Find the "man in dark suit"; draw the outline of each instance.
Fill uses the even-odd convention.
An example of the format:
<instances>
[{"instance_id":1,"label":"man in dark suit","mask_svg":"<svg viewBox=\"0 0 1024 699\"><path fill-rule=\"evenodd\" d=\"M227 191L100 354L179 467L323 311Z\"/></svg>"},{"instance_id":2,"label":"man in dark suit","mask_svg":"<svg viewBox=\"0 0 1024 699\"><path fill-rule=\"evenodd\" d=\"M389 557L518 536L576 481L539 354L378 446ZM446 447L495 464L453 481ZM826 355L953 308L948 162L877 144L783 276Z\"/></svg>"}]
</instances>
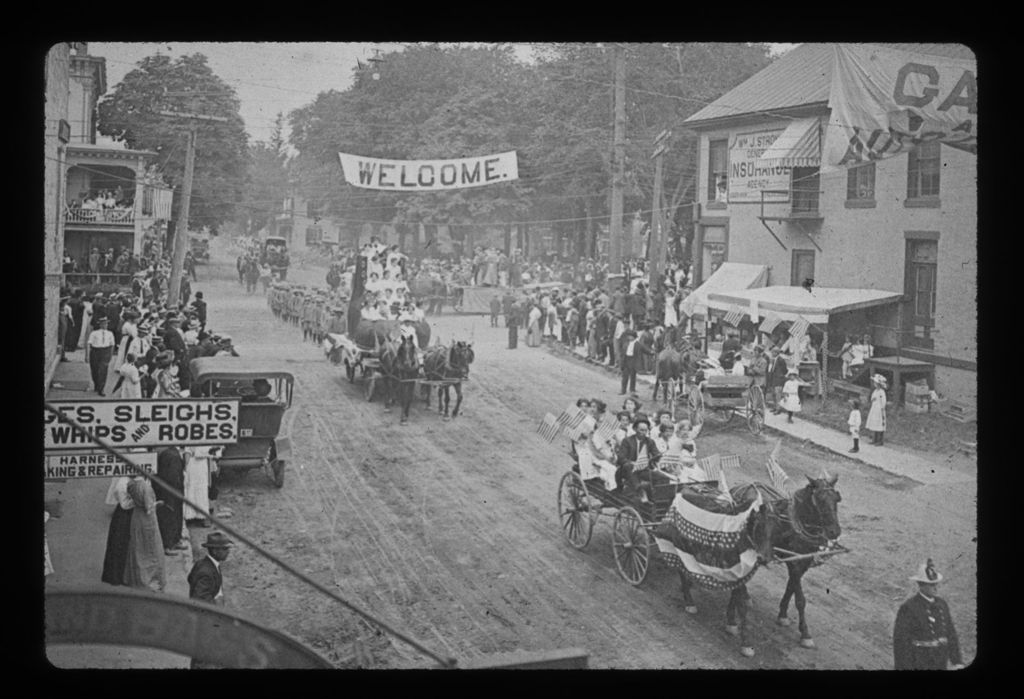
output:
<instances>
[{"instance_id":1,"label":"man in dark suit","mask_svg":"<svg viewBox=\"0 0 1024 699\"><path fill-rule=\"evenodd\" d=\"M936 670L957 669L964 667L957 636L947 602L936 595L937 588L943 577L936 571L932 560L928 559L910 579L918 583L919 593L903 603L897 613L893 632L894 654L895 670Z\"/></svg>"},{"instance_id":2,"label":"man in dark suit","mask_svg":"<svg viewBox=\"0 0 1024 699\"><path fill-rule=\"evenodd\" d=\"M506 324L508 328L508 349L516 349L518 341L518 329L522 319L522 309L520 303L514 300L510 305L506 315Z\"/></svg>"},{"instance_id":3,"label":"man in dark suit","mask_svg":"<svg viewBox=\"0 0 1024 699\"><path fill-rule=\"evenodd\" d=\"M166 555L174 555L189 547L181 538L183 523L183 501L154 481L153 487L157 500L164 503L157 508L158 526ZM159 453L157 461L157 476L169 487L180 493L184 492L184 475L185 463L182 451L177 447L168 447Z\"/></svg>"},{"instance_id":4,"label":"man in dark suit","mask_svg":"<svg viewBox=\"0 0 1024 699\"><path fill-rule=\"evenodd\" d=\"M633 493L639 492L641 502L649 502L651 485L651 472L662 455L649 435L650 423L646 417L640 417L633 421L634 434L624 438L618 448L616 478L617 486L620 491L625 483ZM645 456L648 465L638 464Z\"/></svg>"},{"instance_id":5,"label":"man in dark suit","mask_svg":"<svg viewBox=\"0 0 1024 699\"><path fill-rule=\"evenodd\" d=\"M596 315L595 324L595 332L597 348L597 356L594 358L603 363L607 355L607 339L610 334L609 326L613 319L611 313L600 305L596 305L595 311ZM601 304L598 300L597 304Z\"/></svg>"},{"instance_id":6,"label":"man in dark suit","mask_svg":"<svg viewBox=\"0 0 1024 699\"><path fill-rule=\"evenodd\" d=\"M92 321L91 321L93 329L98 327L99 318L105 318L109 321L106 310L106 302L102 292L96 292L93 297L92 314Z\"/></svg>"},{"instance_id":7,"label":"man in dark suit","mask_svg":"<svg viewBox=\"0 0 1024 699\"><path fill-rule=\"evenodd\" d=\"M786 361L780 354L780 350L777 346L771 348L770 357L768 364L766 384L768 389L772 396L774 404L773 413L778 415L781 411L779 405L781 398L782 387L785 383L788 372L788 367Z\"/></svg>"},{"instance_id":8,"label":"man in dark suit","mask_svg":"<svg viewBox=\"0 0 1024 699\"><path fill-rule=\"evenodd\" d=\"M222 604L222 597L223 578L219 567L229 556L230 549L235 544L221 532L212 532L207 536L207 540L201 545L207 549L207 555L196 562L189 573L187 578L189 585L189 598L211 604ZM217 667L216 665L192 659L190 668L195 669L207 669Z\"/></svg>"},{"instance_id":9,"label":"man in dark suit","mask_svg":"<svg viewBox=\"0 0 1024 699\"><path fill-rule=\"evenodd\" d=\"M636 382L637 370L642 366L643 356L653 355L653 348L639 340L637 334L634 330L626 330L621 337L618 351L620 359L621 377L620 395L624 395L628 392L636 392Z\"/></svg>"},{"instance_id":10,"label":"man in dark suit","mask_svg":"<svg viewBox=\"0 0 1024 699\"><path fill-rule=\"evenodd\" d=\"M109 320L109 329L114 334L115 340L115 344L119 345L121 340L122 310L123 308L120 295L115 294L110 297L110 300L106 307L106 314Z\"/></svg>"},{"instance_id":11,"label":"man in dark suit","mask_svg":"<svg viewBox=\"0 0 1024 699\"><path fill-rule=\"evenodd\" d=\"M202 330L206 330L207 314L207 304L205 301L202 290L195 293L195 298L192 304Z\"/></svg>"}]
</instances>

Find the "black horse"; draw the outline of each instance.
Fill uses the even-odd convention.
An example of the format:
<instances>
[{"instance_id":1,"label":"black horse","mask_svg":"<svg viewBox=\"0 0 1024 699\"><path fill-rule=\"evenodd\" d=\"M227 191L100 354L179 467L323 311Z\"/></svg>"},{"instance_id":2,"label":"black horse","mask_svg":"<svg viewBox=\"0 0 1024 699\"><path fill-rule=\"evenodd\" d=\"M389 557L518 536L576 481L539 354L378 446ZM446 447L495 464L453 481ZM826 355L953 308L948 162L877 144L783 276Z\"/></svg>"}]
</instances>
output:
<instances>
[{"instance_id":1,"label":"black horse","mask_svg":"<svg viewBox=\"0 0 1024 699\"><path fill-rule=\"evenodd\" d=\"M400 424L407 424L410 406L413 398L415 382L420 370L419 360L414 342L411 337L402 337L400 341L387 341L380 354L381 362L385 375L385 382L387 386L387 396L386 409L397 401L402 411Z\"/></svg>"},{"instance_id":2,"label":"black horse","mask_svg":"<svg viewBox=\"0 0 1024 699\"><path fill-rule=\"evenodd\" d=\"M737 502L754 498L753 488L760 491L765 503L747 522L746 544L758 550L759 562L772 561L776 547L795 554L811 554L819 551L835 542L842 535L838 519L838 504L842 498L835 486L839 477L811 479L808 475L808 484L789 497L762 483L745 484L730 491ZM788 611L790 599L794 597L799 617L800 646L813 649L814 643L808 631L805 616L806 601L801 584L802 577L815 562L813 556L788 563L788 582L780 604L777 622L780 626L789 626ZM730 634L739 636L742 655L749 657L754 655L753 647L748 644L746 633L747 611L749 596L745 583L732 589L727 609L726 629ZM691 582L684 571L680 575L686 611L695 615L697 609L691 595Z\"/></svg>"},{"instance_id":3,"label":"black horse","mask_svg":"<svg viewBox=\"0 0 1024 699\"><path fill-rule=\"evenodd\" d=\"M659 387L664 387L664 397L666 401L670 398L669 393L670 382L675 384L677 395L682 391L686 376L691 376L696 372L698 365L698 360L704 356L679 329L678 325L665 330L659 338L659 344L663 346L658 352L655 362L655 382L652 400L657 400Z\"/></svg>"},{"instance_id":4,"label":"black horse","mask_svg":"<svg viewBox=\"0 0 1024 699\"><path fill-rule=\"evenodd\" d=\"M474 361L475 356L471 343L457 341L450 348L443 345L432 346L425 352L423 362L425 379L433 381L445 381L438 389L439 412L443 414L445 420L449 420L450 388L455 387L457 403L451 413L452 418L457 417L463 399L461 382L468 377L470 364ZM424 384L422 392L429 409L430 401L430 387Z\"/></svg>"}]
</instances>

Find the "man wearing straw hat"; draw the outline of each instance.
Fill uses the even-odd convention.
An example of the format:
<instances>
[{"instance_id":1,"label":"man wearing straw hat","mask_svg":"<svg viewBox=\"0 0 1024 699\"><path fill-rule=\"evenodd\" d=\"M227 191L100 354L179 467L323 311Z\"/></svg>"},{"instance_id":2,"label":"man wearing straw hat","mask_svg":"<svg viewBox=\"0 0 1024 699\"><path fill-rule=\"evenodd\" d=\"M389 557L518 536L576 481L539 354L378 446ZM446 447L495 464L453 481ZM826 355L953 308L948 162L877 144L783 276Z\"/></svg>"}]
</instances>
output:
<instances>
[{"instance_id":1,"label":"man wearing straw hat","mask_svg":"<svg viewBox=\"0 0 1024 699\"><path fill-rule=\"evenodd\" d=\"M219 567L228 557L231 549L234 545L233 541L221 532L216 531L210 533L202 546L207 549L207 555L196 562L189 573L187 578L189 585L189 598L207 603L223 605L223 578ZM219 666L192 659L190 667L194 669L211 669Z\"/></svg>"},{"instance_id":2,"label":"man wearing straw hat","mask_svg":"<svg viewBox=\"0 0 1024 699\"><path fill-rule=\"evenodd\" d=\"M956 632L946 601L936 595L938 585L944 577L936 571L933 561L929 558L910 579L918 584L918 593L901 605L896 616L893 635L895 670L931 670L962 669L963 662Z\"/></svg>"}]
</instances>

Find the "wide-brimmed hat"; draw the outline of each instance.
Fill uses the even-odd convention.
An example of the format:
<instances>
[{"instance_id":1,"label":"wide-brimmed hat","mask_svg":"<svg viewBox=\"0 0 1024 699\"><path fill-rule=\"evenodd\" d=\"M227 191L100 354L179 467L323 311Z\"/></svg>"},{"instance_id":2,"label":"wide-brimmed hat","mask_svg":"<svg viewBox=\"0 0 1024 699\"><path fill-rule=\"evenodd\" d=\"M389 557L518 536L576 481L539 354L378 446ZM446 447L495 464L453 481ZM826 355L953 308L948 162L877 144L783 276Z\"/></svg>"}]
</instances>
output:
<instances>
[{"instance_id":1,"label":"wide-brimmed hat","mask_svg":"<svg viewBox=\"0 0 1024 699\"><path fill-rule=\"evenodd\" d=\"M151 328L149 324L142 323L137 326L137 332L142 333L146 333L150 332Z\"/></svg>"},{"instance_id":2,"label":"wide-brimmed hat","mask_svg":"<svg viewBox=\"0 0 1024 699\"><path fill-rule=\"evenodd\" d=\"M234 546L234 542L221 532L213 532L209 534L208 533L206 541L200 545L208 549L215 548L229 548Z\"/></svg>"},{"instance_id":3,"label":"wide-brimmed hat","mask_svg":"<svg viewBox=\"0 0 1024 699\"><path fill-rule=\"evenodd\" d=\"M928 558L925 562L920 565L915 574L908 579L921 583L936 584L942 582L943 576L936 570L932 559Z\"/></svg>"},{"instance_id":4,"label":"wide-brimmed hat","mask_svg":"<svg viewBox=\"0 0 1024 699\"><path fill-rule=\"evenodd\" d=\"M884 388L887 387L887 379L883 375L879 374L875 374L871 377L871 381L880 385Z\"/></svg>"},{"instance_id":5,"label":"wide-brimmed hat","mask_svg":"<svg viewBox=\"0 0 1024 699\"><path fill-rule=\"evenodd\" d=\"M795 369L791 369L787 372L786 376L795 376L799 377L799 372Z\"/></svg>"},{"instance_id":6,"label":"wide-brimmed hat","mask_svg":"<svg viewBox=\"0 0 1024 699\"><path fill-rule=\"evenodd\" d=\"M97 323L108 323L110 319L106 316L105 315L98 317L96 320Z\"/></svg>"}]
</instances>

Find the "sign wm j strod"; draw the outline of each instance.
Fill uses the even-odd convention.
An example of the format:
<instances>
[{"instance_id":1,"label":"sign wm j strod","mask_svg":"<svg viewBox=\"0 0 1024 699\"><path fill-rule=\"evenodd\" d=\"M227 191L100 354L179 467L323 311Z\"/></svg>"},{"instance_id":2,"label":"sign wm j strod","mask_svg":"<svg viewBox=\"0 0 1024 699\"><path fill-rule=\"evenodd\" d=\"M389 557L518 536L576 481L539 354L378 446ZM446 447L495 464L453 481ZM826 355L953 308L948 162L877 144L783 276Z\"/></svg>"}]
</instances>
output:
<instances>
[{"instance_id":1,"label":"sign wm j strod","mask_svg":"<svg viewBox=\"0 0 1024 699\"><path fill-rule=\"evenodd\" d=\"M88 434L59 419L52 412L44 411L44 450L79 450L96 446L94 438L102 439L114 447L155 447L201 445L219 445L238 442L239 399L215 399L132 400L110 401L55 401L50 404L63 415L79 424Z\"/></svg>"}]
</instances>

